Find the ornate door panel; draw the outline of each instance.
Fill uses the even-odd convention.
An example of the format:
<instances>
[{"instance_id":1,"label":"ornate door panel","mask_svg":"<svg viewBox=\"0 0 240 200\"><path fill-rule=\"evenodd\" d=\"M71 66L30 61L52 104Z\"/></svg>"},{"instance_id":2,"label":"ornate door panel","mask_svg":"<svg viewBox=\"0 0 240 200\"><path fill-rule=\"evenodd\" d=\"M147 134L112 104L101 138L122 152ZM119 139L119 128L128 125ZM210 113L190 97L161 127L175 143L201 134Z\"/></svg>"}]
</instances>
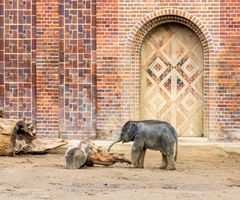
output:
<instances>
[{"instance_id":1,"label":"ornate door panel","mask_svg":"<svg viewBox=\"0 0 240 200\"><path fill-rule=\"evenodd\" d=\"M179 24L169 23L156 28L147 36L143 43L141 53L141 119L157 119L167 121L175 127L180 136L203 136L203 62L204 62L202 46L200 41L196 34L191 30L189 28Z\"/></svg>"}]
</instances>

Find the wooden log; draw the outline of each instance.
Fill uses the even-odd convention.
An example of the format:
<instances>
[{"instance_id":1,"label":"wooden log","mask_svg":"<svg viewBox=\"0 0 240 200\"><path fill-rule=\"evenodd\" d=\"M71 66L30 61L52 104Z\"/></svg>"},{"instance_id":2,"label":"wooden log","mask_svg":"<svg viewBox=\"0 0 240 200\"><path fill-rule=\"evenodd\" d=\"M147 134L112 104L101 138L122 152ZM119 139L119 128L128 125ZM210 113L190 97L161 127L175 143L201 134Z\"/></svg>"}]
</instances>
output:
<instances>
[{"instance_id":1,"label":"wooden log","mask_svg":"<svg viewBox=\"0 0 240 200\"><path fill-rule=\"evenodd\" d=\"M78 169L82 167L86 163L87 157L86 152L85 152L79 148L75 148L73 149L69 149L66 154L65 157L68 170L69 169Z\"/></svg>"},{"instance_id":2,"label":"wooden log","mask_svg":"<svg viewBox=\"0 0 240 200\"><path fill-rule=\"evenodd\" d=\"M39 139L36 138L36 130L33 125L34 124L30 121L25 121L17 119L10 119L0 118L0 155L7 155L7 156L11 155L15 156L16 154L23 153L39 154L46 153L54 149L57 151L57 148L67 144L67 141L60 139L43 140Z\"/></svg>"},{"instance_id":3,"label":"wooden log","mask_svg":"<svg viewBox=\"0 0 240 200\"><path fill-rule=\"evenodd\" d=\"M0 155L11 155L15 156L15 154L22 153L31 153L38 154L47 153L52 150L55 150L56 153L58 148L59 147L63 146L67 144L67 141L60 139L44 140L40 140L36 138L36 130L34 126L33 125L32 121L27 121L16 119L6 119L5 111L1 109L0 110Z\"/></svg>"},{"instance_id":4,"label":"wooden log","mask_svg":"<svg viewBox=\"0 0 240 200\"><path fill-rule=\"evenodd\" d=\"M92 166L95 164L107 166L115 164L117 162L125 162L129 164L131 164L131 162L125 158L123 154L118 154L110 152L104 150L99 147L95 146L95 144L89 141L79 141L71 143L70 142L68 149L65 154L66 164L68 169L78 169L84 166Z\"/></svg>"},{"instance_id":5,"label":"wooden log","mask_svg":"<svg viewBox=\"0 0 240 200\"><path fill-rule=\"evenodd\" d=\"M90 154L90 143L77 141L74 141L70 143L67 150L65 154L66 164L68 169L78 169L83 166L84 166L86 162L88 157Z\"/></svg>"},{"instance_id":6,"label":"wooden log","mask_svg":"<svg viewBox=\"0 0 240 200\"><path fill-rule=\"evenodd\" d=\"M19 150L24 151L25 146L31 142L31 141L34 137L32 133L28 132L28 127L26 123L24 121L16 119L8 119L0 118L0 155L11 155L15 156L15 153L19 151Z\"/></svg>"},{"instance_id":7,"label":"wooden log","mask_svg":"<svg viewBox=\"0 0 240 200\"><path fill-rule=\"evenodd\" d=\"M0 109L0 118L6 118L6 114L4 110Z\"/></svg>"},{"instance_id":8,"label":"wooden log","mask_svg":"<svg viewBox=\"0 0 240 200\"><path fill-rule=\"evenodd\" d=\"M64 146L68 143L66 140L62 139L39 139L35 138L37 139L32 140L31 143L28 148L27 153L36 154L53 153L58 154L56 153L64 154L63 149L60 148ZM66 151L66 148L65 149Z\"/></svg>"}]
</instances>

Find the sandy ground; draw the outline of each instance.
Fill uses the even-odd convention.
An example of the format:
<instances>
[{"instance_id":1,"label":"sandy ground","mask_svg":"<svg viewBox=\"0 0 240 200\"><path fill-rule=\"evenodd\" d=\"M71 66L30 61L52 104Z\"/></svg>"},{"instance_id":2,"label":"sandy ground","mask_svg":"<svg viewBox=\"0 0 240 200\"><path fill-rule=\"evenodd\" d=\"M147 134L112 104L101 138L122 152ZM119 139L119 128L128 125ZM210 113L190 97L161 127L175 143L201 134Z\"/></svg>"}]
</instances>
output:
<instances>
[{"instance_id":1,"label":"sandy ground","mask_svg":"<svg viewBox=\"0 0 240 200\"><path fill-rule=\"evenodd\" d=\"M135 169L131 168L126 164L116 164L110 167L98 166L75 170L70 170L66 169L64 155L59 154L37 155L27 155L16 157L0 157L0 199L39 200L57 199L59 200L92 199L96 200L115 199L121 200L140 199L148 200L153 199L177 200L189 199L236 200L240 200L240 154L236 153L228 153L224 150L216 147L204 147L180 146L179 152L179 157L176 171L168 171L158 169L161 162L161 156L159 152L153 151L147 151L145 162L145 169ZM124 153L127 158L130 158L130 145L126 146L116 145L113 151Z\"/></svg>"}]
</instances>

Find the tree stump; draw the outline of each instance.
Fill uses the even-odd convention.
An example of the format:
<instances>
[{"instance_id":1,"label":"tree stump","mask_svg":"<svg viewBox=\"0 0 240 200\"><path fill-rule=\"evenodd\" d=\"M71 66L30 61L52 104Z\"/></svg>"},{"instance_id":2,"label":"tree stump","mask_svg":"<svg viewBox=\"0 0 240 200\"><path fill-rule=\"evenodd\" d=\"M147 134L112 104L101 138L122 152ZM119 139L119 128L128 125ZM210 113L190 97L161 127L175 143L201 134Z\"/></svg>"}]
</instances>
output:
<instances>
[{"instance_id":1,"label":"tree stump","mask_svg":"<svg viewBox=\"0 0 240 200\"><path fill-rule=\"evenodd\" d=\"M16 153L20 151L25 151L27 146L28 146L35 137L35 132L32 126L32 122L26 122L22 120L14 119L10 119L0 118L0 155L11 155L15 156Z\"/></svg>"},{"instance_id":2,"label":"tree stump","mask_svg":"<svg viewBox=\"0 0 240 200\"><path fill-rule=\"evenodd\" d=\"M101 165L108 166L115 164L117 162L124 162L130 164L131 164L131 162L125 158L123 154L120 154L109 152L100 148L100 147L95 146L95 144L89 141L79 141L69 144L69 145L68 149L65 154L66 164L68 169L78 169L84 166L92 166L95 164Z\"/></svg>"},{"instance_id":3,"label":"tree stump","mask_svg":"<svg viewBox=\"0 0 240 200\"><path fill-rule=\"evenodd\" d=\"M37 139L36 136L36 131L31 121L26 121L15 119L10 119L0 118L0 155L8 156L12 155L14 156L17 154L23 153L40 154L47 153L51 150L55 149L55 150L60 147L67 144L67 141L61 139L41 140Z\"/></svg>"},{"instance_id":4,"label":"tree stump","mask_svg":"<svg viewBox=\"0 0 240 200\"><path fill-rule=\"evenodd\" d=\"M6 114L4 110L0 109L0 118L6 118Z\"/></svg>"}]
</instances>

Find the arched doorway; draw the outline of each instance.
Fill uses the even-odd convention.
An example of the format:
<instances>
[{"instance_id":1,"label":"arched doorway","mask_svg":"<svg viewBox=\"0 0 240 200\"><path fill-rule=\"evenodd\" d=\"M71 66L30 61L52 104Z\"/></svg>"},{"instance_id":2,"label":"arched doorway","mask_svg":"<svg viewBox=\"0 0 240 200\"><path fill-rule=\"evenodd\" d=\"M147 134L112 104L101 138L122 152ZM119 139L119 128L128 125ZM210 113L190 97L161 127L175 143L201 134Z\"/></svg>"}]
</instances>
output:
<instances>
[{"instance_id":1,"label":"arched doorway","mask_svg":"<svg viewBox=\"0 0 240 200\"><path fill-rule=\"evenodd\" d=\"M140 111L141 119L155 119L167 121L173 125L177 129L179 136L203 136L203 113L204 109L203 100L203 82L204 60L202 43L196 34L191 29L184 25L176 23L167 23L159 26L150 31L145 38L142 44L141 53L141 96Z\"/></svg>"}]
</instances>

